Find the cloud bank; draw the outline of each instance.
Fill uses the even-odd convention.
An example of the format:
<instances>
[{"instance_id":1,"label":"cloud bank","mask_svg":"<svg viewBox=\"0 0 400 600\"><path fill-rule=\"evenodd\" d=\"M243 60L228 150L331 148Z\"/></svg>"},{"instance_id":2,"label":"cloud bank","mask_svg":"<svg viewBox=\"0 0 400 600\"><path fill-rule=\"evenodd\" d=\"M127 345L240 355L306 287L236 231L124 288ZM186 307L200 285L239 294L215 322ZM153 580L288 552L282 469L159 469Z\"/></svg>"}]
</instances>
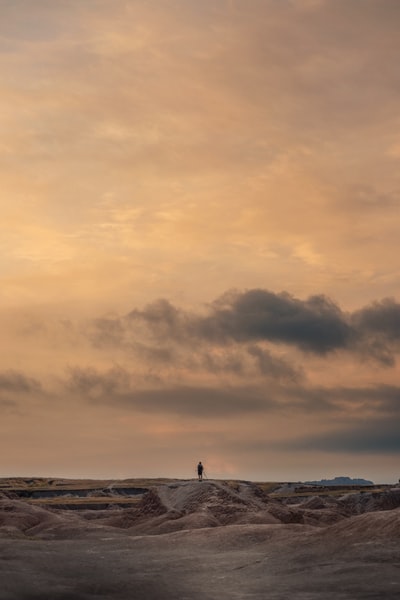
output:
<instances>
[{"instance_id":1,"label":"cloud bank","mask_svg":"<svg viewBox=\"0 0 400 600\"><path fill-rule=\"evenodd\" d=\"M274 345L283 345L295 348L302 352L325 357L334 352L350 352L356 356L373 359L384 365L393 366L400 347L400 304L393 299L383 299L353 312L344 311L335 303L324 295L312 296L305 300L301 300L286 292L276 293L262 289L243 291L229 291L207 306L202 314L187 311L175 306L167 300L159 300L141 309L134 309L124 317L115 319L103 319L93 322L93 340L100 344L123 344L133 340L144 325L148 337L167 346L176 344L190 346L200 343L225 347L235 345L242 347L248 344L248 353L259 360L260 369L270 373L274 370L271 355L252 344L265 342ZM283 362L275 371L285 372Z\"/></svg>"}]
</instances>

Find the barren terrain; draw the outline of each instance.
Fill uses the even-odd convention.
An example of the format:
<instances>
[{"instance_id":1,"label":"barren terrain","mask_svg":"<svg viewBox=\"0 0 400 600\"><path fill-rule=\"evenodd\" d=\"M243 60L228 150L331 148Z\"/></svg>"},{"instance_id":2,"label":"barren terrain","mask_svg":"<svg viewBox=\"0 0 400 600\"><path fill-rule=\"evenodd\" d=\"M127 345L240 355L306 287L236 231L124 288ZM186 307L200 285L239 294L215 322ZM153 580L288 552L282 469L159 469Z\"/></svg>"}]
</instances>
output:
<instances>
[{"instance_id":1,"label":"barren terrain","mask_svg":"<svg viewBox=\"0 0 400 600\"><path fill-rule=\"evenodd\" d=\"M355 489L327 489L310 486L267 484L233 481L131 480L114 482L31 479L2 479L0 485L0 600L129 600L208 600L223 599L286 600L291 597L297 600L331 600L396 599L400 597L400 488L387 486Z\"/></svg>"}]
</instances>

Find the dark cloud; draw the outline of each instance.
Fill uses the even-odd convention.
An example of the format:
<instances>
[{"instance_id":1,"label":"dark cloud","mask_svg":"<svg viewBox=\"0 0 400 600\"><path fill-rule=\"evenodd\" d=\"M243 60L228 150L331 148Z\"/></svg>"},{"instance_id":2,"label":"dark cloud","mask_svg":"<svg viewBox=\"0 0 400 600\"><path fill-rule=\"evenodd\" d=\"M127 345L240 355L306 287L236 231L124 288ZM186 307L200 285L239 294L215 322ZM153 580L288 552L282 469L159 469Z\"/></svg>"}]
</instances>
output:
<instances>
[{"instance_id":1,"label":"dark cloud","mask_svg":"<svg viewBox=\"0 0 400 600\"><path fill-rule=\"evenodd\" d=\"M392 419L376 419L372 420L367 420L360 424L352 427L344 427L338 431L312 436L295 441L291 441L286 444L281 444L282 448L294 450L303 450L342 453L385 454L400 454L400 449L399 422Z\"/></svg>"},{"instance_id":2,"label":"dark cloud","mask_svg":"<svg viewBox=\"0 0 400 600\"><path fill-rule=\"evenodd\" d=\"M274 355L263 344L281 344L294 347L306 353L325 356L333 352L345 351L361 357L376 360L384 366L393 366L400 346L400 304L393 299L383 299L352 313L345 312L335 302L323 295L317 295L301 300L285 292L277 293L262 289L254 289L242 292L234 290L226 293L205 308L202 313L189 312L174 306L167 300L161 299L146 306L142 309L135 309L124 317L93 320L90 335L96 345L112 345L122 346L162 362L180 361L178 348L188 357L192 355L192 367L203 359L203 366L211 371L222 370L221 362L211 356L210 347L237 347L243 355L225 363L226 371L244 372L244 354L252 358L260 373L277 379L298 380L302 373L282 358Z\"/></svg>"},{"instance_id":3,"label":"dark cloud","mask_svg":"<svg viewBox=\"0 0 400 600\"><path fill-rule=\"evenodd\" d=\"M41 390L41 384L35 379L27 376L17 371L11 370L0 372L0 392L13 393L17 394L24 393L35 393Z\"/></svg>"},{"instance_id":4,"label":"dark cloud","mask_svg":"<svg viewBox=\"0 0 400 600\"><path fill-rule=\"evenodd\" d=\"M338 399L342 399L348 402L360 402L365 404L365 407L373 408L381 412L388 412L397 413L400 417L400 387L392 385L382 384L369 387L351 388L340 387L332 390L331 395Z\"/></svg>"},{"instance_id":5,"label":"dark cloud","mask_svg":"<svg viewBox=\"0 0 400 600\"><path fill-rule=\"evenodd\" d=\"M351 323L358 336L358 349L360 354L373 357L384 365L389 366L393 366L395 362L395 355L399 348L400 338L400 304L391 298L387 298L380 301L377 301L353 313L351 317Z\"/></svg>"},{"instance_id":6,"label":"dark cloud","mask_svg":"<svg viewBox=\"0 0 400 600\"><path fill-rule=\"evenodd\" d=\"M285 390L286 403L300 407L305 411L328 410L326 411L336 412L350 408L357 408L361 413L365 410L380 415L384 414L391 415L395 418L400 417L400 387L386 384L379 384L374 386L354 387L347 387L338 385L337 387L327 387L317 386L312 388L304 386L294 386Z\"/></svg>"},{"instance_id":7,"label":"dark cloud","mask_svg":"<svg viewBox=\"0 0 400 600\"><path fill-rule=\"evenodd\" d=\"M274 356L271 352L256 345L250 345L247 350L249 354L254 357L257 362L260 371L265 375L279 381L289 381L296 382L304 378L304 373L299 369L294 368L289 362L281 358Z\"/></svg>"},{"instance_id":8,"label":"dark cloud","mask_svg":"<svg viewBox=\"0 0 400 600\"><path fill-rule=\"evenodd\" d=\"M227 373L239 376L244 376L246 373L246 366L242 354L238 351L236 352L229 352L222 355L217 355L210 352L204 352L201 359L200 366L202 368L207 372L216 375Z\"/></svg>"},{"instance_id":9,"label":"dark cloud","mask_svg":"<svg viewBox=\"0 0 400 600\"><path fill-rule=\"evenodd\" d=\"M262 289L254 289L242 293L233 291L226 294L212 304L210 316L198 320L197 328L200 335L213 341L228 341L245 342L261 340L295 345L306 351L324 354L334 349L346 347L349 343L351 331L342 312L334 303L324 296L313 296L304 301L297 299L285 292L278 294Z\"/></svg>"},{"instance_id":10,"label":"dark cloud","mask_svg":"<svg viewBox=\"0 0 400 600\"><path fill-rule=\"evenodd\" d=\"M398 342L400 339L400 304L391 298L387 298L380 301L377 301L366 307L353 313L352 318L352 322L355 328L361 331L365 336L372 335L385 340Z\"/></svg>"},{"instance_id":11,"label":"dark cloud","mask_svg":"<svg viewBox=\"0 0 400 600\"><path fill-rule=\"evenodd\" d=\"M352 333L345 316L336 304L324 296L314 296L304 301L297 299L285 292L278 294L263 289L254 289L242 293L235 291L227 292L208 307L208 314L198 315L178 310L167 301L163 300L150 304L142 310L134 310L127 317L129 324L134 320L146 323L154 335L163 339L178 340L184 343L193 343L194 339L220 344L234 342L243 343L265 341L295 345L306 351L324 354L334 349L346 347L349 343Z\"/></svg>"},{"instance_id":12,"label":"dark cloud","mask_svg":"<svg viewBox=\"0 0 400 600\"><path fill-rule=\"evenodd\" d=\"M215 351L206 348L202 354L194 354L191 358L186 360L187 367L193 370L197 371L201 370L214 375L225 374L230 374L244 378L252 378L261 376L271 381L292 383L300 381L305 377L303 371L290 363L286 358L275 355L267 349L259 345L254 344L246 347L237 346L220 348Z\"/></svg>"}]
</instances>

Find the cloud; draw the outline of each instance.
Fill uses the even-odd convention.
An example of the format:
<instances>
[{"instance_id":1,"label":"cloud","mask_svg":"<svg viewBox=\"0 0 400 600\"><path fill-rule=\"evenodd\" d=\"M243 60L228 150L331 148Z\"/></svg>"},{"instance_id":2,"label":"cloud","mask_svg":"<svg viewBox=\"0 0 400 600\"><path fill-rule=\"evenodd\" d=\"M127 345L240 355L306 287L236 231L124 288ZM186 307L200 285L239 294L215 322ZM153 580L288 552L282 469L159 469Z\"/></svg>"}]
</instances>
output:
<instances>
[{"instance_id":1,"label":"cloud","mask_svg":"<svg viewBox=\"0 0 400 600\"><path fill-rule=\"evenodd\" d=\"M67 391L96 404L103 404L147 413L166 414L200 417L206 418L219 417L229 418L235 415L269 411L276 407L277 403L270 397L270 393L250 386L239 386L224 388L188 385L178 385L140 389L135 384L135 377L122 368L114 368L104 372L91 368L75 368L70 370L66 386Z\"/></svg>"},{"instance_id":2,"label":"cloud","mask_svg":"<svg viewBox=\"0 0 400 600\"><path fill-rule=\"evenodd\" d=\"M266 340L273 342L292 344L306 351L324 354L332 350L347 346L352 332L339 308L325 296L313 296L303 302L284 292L280 294L261 289L254 289L244 292L229 292L213 303L211 316L198 320L198 330L202 336L214 340L224 341L230 339L239 342Z\"/></svg>"},{"instance_id":3,"label":"cloud","mask_svg":"<svg viewBox=\"0 0 400 600\"><path fill-rule=\"evenodd\" d=\"M263 375L269 376L276 380L289 381L295 382L303 379L304 375L303 371L292 366L287 360L274 356L271 352L256 345L252 345L247 348L248 353L256 359L259 369Z\"/></svg>"},{"instance_id":4,"label":"cloud","mask_svg":"<svg viewBox=\"0 0 400 600\"><path fill-rule=\"evenodd\" d=\"M346 312L326 295L314 295L302 300L286 292L277 293L258 288L245 291L231 290L196 312L177 307L164 298L131 311L125 316L94 319L90 323L87 334L95 346L120 348L146 357L150 363L166 364L213 372L248 373L252 371L275 379L298 380L304 377L305 370L295 364L293 356L278 355L278 347L300 351L305 359L310 354L324 359L333 354L352 355L359 360L371 360L383 367L393 367L400 347L400 304L391 298L380 300L353 312Z\"/></svg>"},{"instance_id":5,"label":"cloud","mask_svg":"<svg viewBox=\"0 0 400 600\"><path fill-rule=\"evenodd\" d=\"M275 402L268 398L268 393L261 397L259 390L243 387L224 389L200 387L183 386L174 388L158 390L145 390L136 392L124 399L124 404L128 405L132 403L135 407L147 412L162 412L206 418L220 417L227 418L237 415L270 411L275 406Z\"/></svg>"},{"instance_id":6,"label":"cloud","mask_svg":"<svg viewBox=\"0 0 400 600\"><path fill-rule=\"evenodd\" d=\"M352 325L359 335L359 342L358 347L361 353L367 355L374 357L383 364L389 366L393 366L395 361L394 355L399 350L400 336L400 304L391 298L387 298L380 301L377 301L353 313L351 317Z\"/></svg>"},{"instance_id":7,"label":"cloud","mask_svg":"<svg viewBox=\"0 0 400 600\"><path fill-rule=\"evenodd\" d=\"M232 342L245 343L265 340L277 343L292 344L306 351L323 354L336 349L348 346L352 333L345 316L337 305L324 296L314 296L304 301L297 299L285 292L278 294L262 289L254 289L244 292L232 291L225 294L211 304L206 315L196 315L184 312L173 307L170 302L163 300L150 304L141 311L135 310L128 314L128 318L145 322L154 335L160 338L183 341L198 339L213 343L224 344Z\"/></svg>"},{"instance_id":8,"label":"cloud","mask_svg":"<svg viewBox=\"0 0 400 600\"><path fill-rule=\"evenodd\" d=\"M371 358L386 366L393 366L400 342L400 304L393 299L383 299L352 313L345 312L327 296L317 294L302 301L286 292L276 293L263 289L252 289L242 292L235 290L227 292L208 305L203 313L190 312L176 307L168 300L162 299L147 305L142 309L134 309L125 318L114 320L99 320L94 323L94 337L102 342L120 344L134 342L139 332L154 343L170 346L195 347L199 344L223 346L236 345L240 348L249 343L247 351L257 362L260 371L266 374L281 376L298 377L300 373L280 359L273 357L269 349L257 347L259 343L281 344L294 347L302 351L323 357L333 352L350 352L357 356Z\"/></svg>"},{"instance_id":9,"label":"cloud","mask_svg":"<svg viewBox=\"0 0 400 600\"><path fill-rule=\"evenodd\" d=\"M386 298L380 301L377 301L357 311L352 314L352 321L355 327L359 329L366 335L371 335L381 337L389 341L400 342L400 304L396 302L394 298Z\"/></svg>"},{"instance_id":10,"label":"cloud","mask_svg":"<svg viewBox=\"0 0 400 600\"><path fill-rule=\"evenodd\" d=\"M5 371L0 372L0 409L2 413L13 413L18 412L23 402L32 397L43 393L43 389L41 383L36 379L18 371L10 369Z\"/></svg>"},{"instance_id":11,"label":"cloud","mask_svg":"<svg viewBox=\"0 0 400 600\"><path fill-rule=\"evenodd\" d=\"M125 330L120 319L117 317L102 317L94 320L88 334L91 340L95 346L114 344L122 345L123 342Z\"/></svg>"},{"instance_id":12,"label":"cloud","mask_svg":"<svg viewBox=\"0 0 400 600\"><path fill-rule=\"evenodd\" d=\"M0 393L3 392L17 394L23 393L26 394L39 392L42 388L40 382L34 378L25 375L17 371L9 370L8 371L0 372Z\"/></svg>"},{"instance_id":13,"label":"cloud","mask_svg":"<svg viewBox=\"0 0 400 600\"><path fill-rule=\"evenodd\" d=\"M86 332L95 347L104 348L111 347L123 349L140 360L147 360L148 364L188 370L195 372L203 371L211 374L226 373L245 377L257 375L274 379L292 381L301 379L304 375L303 371L296 366L285 356L279 355L255 341L261 341L248 336L248 340L252 344L238 343L216 322L213 326L214 332L210 331L210 318L218 319L210 309L203 314L183 310L163 298L147 305L142 309L134 309L124 317L116 316L91 320Z\"/></svg>"},{"instance_id":14,"label":"cloud","mask_svg":"<svg viewBox=\"0 0 400 600\"><path fill-rule=\"evenodd\" d=\"M127 320L133 322L142 321L146 323L156 337L173 339L182 341L186 336L191 334L192 321L192 317L188 314L172 305L167 299L160 299L149 304L142 310L135 309L127 315Z\"/></svg>"},{"instance_id":15,"label":"cloud","mask_svg":"<svg viewBox=\"0 0 400 600\"><path fill-rule=\"evenodd\" d=\"M235 344L219 347L199 341L198 346L193 345L187 351L183 351L180 356L176 351L172 360L169 354L168 360L171 367L182 364L187 369L193 372L202 372L217 376L226 374L249 380L261 378L270 381L291 383L300 381L305 378L304 370L298 367L286 357L275 354L261 345L252 344L248 346ZM157 359L161 358L158 353Z\"/></svg>"},{"instance_id":16,"label":"cloud","mask_svg":"<svg viewBox=\"0 0 400 600\"><path fill-rule=\"evenodd\" d=\"M346 420L345 428L352 419L358 419L358 414L374 415L378 420L389 417L396 420L400 414L400 387L384 384L355 387L310 385L301 380L282 380L277 377L267 384L261 380L242 379L231 385L218 378L201 383L187 376L183 381L174 381L173 377L164 381L139 379L137 373L121 367L115 367L103 370L92 367L75 367L69 369L63 384L67 393L90 403L145 412L187 416L216 417L272 412L276 413L308 416L320 414L328 415L338 421Z\"/></svg>"},{"instance_id":17,"label":"cloud","mask_svg":"<svg viewBox=\"0 0 400 600\"><path fill-rule=\"evenodd\" d=\"M396 419L400 414L400 387L394 385L382 384L376 384L369 386L354 386L354 387L339 385L330 387L317 385L312 387L302 386L294 386L286 391L287 398L291 398L294 405L296 404L300 406L305 410L316 410L318 406L323 407L333 412L347 411L352 408L352 412L347 415L349 419L354 417L358 418L358 414L366 412L370 414L375 413L380 419L382 414L391 415Z\"/></svg>"},{"instance_id":18,"label":"cloud","mask_svg":"<svg viewBox=\"0 0 400 600\"><path fill-rule=\"evenodd\" d=\"M112 402L112 397L120 393L124 393L129 388L131 378L128 372L122 368L113 367L105 372L101 373L96 369L92 367L88 368L75 367L68 370L69 375L67 383L67 389L73 392L93 399L98 398L109 398Z\"/></svg>"},{"instance_id":19,"label":"cloud","mask_svg":"<svg viewBox=\"0 0 400 600\"><path fill-rule=\"evenodd\" d=\"M366 421L359 425L351 427L344 427L337 431L329 432L322 435L312 435L303 439L290 441L280 446L289 450L301 450L343 453L370 454L400 454L400 437L398 433L398 422L391 419L375 419Z\"/></svg>"}]
</instances>

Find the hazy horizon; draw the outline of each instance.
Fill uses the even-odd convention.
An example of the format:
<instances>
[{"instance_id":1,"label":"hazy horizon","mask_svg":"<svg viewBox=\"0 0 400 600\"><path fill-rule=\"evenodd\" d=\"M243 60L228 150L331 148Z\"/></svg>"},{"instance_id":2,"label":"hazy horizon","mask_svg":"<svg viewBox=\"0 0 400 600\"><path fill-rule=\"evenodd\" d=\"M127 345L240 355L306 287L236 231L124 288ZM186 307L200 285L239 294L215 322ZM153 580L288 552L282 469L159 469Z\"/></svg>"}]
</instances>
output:
<instances>
[{"instance_id":1,"label":"hazy horizon","mask_svg":"<svg viewBox=\"0 0 400 600\"><path fill-rule=\"evenodd\" d=\"M174 481L198 481L197 473L193 472L185 477L174 477L167 474L163 474L148 476L144 475L132 476L117 478L103 474L99 477L84 476L76 477L70 474L66 476L54 474L34 474L34 473L16 476L12 474L1 475L0 479L12 480L13 479L23 479L30 480L41 479L58 480L81 481L114 481L147 480L151 481L160 479ZM369 481L373 484L379 485L384 484L398 484L398 481L372 481L365 477L361 476L350 477L343 473L339 475L333 475L330 477L321 477L317 479L300 478L293 480L279 480L249 479L244 477L224 478L213 477L212 475L208 476L206 471L202 481L249 481L255 483L279 483L283 484L304 483L308 484L316 482L331 481L331 480L345 478L353 481L360 480Z\"/></svg>"},{"instance_id":2,"label":"hazy horizon","mask_svg":"<svg viewBox=\"0 0 400 600\"><path fill-rule=\"evenodd\" d=\"M197 460L203 460L209 477L272 481L327 479L342 475L385 483L399 481L400 438L399 434L400 268L399 256L400 136L399 100L400 4L397 0L253 0L250 4L241 0L60 0L0 0L0 107L1 253L0 476L34 476L107 478L152 477L192 478Z\"/></svg>"}]
</instances>

